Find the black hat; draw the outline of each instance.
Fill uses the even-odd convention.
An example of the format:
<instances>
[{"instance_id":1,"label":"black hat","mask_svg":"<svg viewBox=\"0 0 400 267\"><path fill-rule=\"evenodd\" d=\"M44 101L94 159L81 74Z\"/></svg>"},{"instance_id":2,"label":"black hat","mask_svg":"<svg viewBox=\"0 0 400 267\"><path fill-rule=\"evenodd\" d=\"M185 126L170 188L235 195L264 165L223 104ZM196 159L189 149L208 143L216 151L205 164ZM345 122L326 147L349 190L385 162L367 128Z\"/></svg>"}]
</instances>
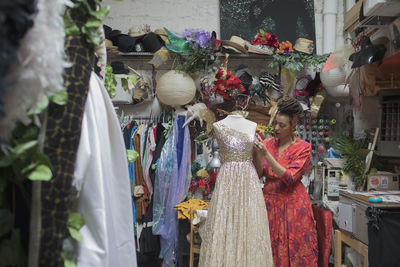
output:
<instances>
[{"instance_id":1,"label":"black hat","mask_svg":"<svg viewBox=\"0 0 400 267\"><path fill-rule=\"evenodd\" d=\"M247 90L249 90L253 80L252 75L248 67L249 66L243 65L245 64L240 64L235 70L235 76L236 76L241 80L242 84L246 89Z\"/></svg>"},{"instance_id":2,"label":"black hat","mask_svg":"<svg viewBox=\"0 0 400 267\"><path fill-rule=\"evenodd\" d=\"M109 38L106 38L110 40L111 40L114 46L117 46L118 44L118 37L122 34L120 30L112 30L110 34L109 33Z\"/></svg>"},{"instance_id":3,"label":"black hat","mask_svg":"<svg viewBox=\"0 0 400 267\"><path fill-rule=\"evenodd\" d=\"M105 36L105 38L111 40L110 36L112 31L112 28L104 24L103 27L104 32Z\"/></svg>"},{"instance_id":4,"label":"black hat","mask_svg":"<svg viewBox=\"0 0 400 267\"><path fill-rule=\"evenodd\" d=\"M135 46L136 44L139 40L139 38L135 37L131 37L125 34L123 34L119 36L117 42L118 49L122 52L131 52L135 51Z\"/></svg>"},{"instance_id":5,"label":"black hat","mask_svg":"<svg viewBox=\"0 0 400 267\"><path fill-rule=\"evenodd\" d=\"M129 70L125 68L124 63L120 61L114 61L110 64L111 66L114 74L128 74L129 72Z\"/></svg>"},{"instance_id":6,"label":"black hat","mask_svg":"<svg viewBox=\"0 0 400 267\"><path fill-rule=\"evenodd\" d=\"M360 51L357 52L350 55L349 60L353 62L352 67L353 68L357 68L363 66L363 65L372 63L376 61L379 61L383 59L386 51L386 49L385 45L381 44L373 45L369 37L366 37L362 42Z\"/></svg>"},{"instance_id":7,"label":"black hat","mask_svg":"<svg viewBox=\"0 0 400 267\"><path fill-rule=\"evenodd\" d=\"M164 43L160 36L152 32L150 32L142 39L142 43L145 51L149 52L153 52L153 53L159 50L164 44Z\"/></svg>"}]
</instances>

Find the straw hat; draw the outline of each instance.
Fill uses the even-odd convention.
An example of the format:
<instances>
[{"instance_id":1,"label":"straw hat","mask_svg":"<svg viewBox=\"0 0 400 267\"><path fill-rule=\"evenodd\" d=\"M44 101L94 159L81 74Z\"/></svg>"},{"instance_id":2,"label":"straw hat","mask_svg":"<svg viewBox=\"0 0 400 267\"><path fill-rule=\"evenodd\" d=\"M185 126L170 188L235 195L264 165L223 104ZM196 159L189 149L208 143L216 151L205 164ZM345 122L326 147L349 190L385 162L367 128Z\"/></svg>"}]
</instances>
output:
<instances>
[{"instance_id":1,"label":"straw hat","mask_svg":"<svg viewBox=\"0 0 400 267\"><path fill-rule=\"evenodd\" d=\"M145 27L138 26L134 26L130 28L129 31L128 35L131 37L139 37L143 36L148 33L144 28Z\"/></svg>"},{"instance_id":2,"label":"straw hat","mask_svg":"<svg viewBox=\"0 0 400 267\"><path fill-rule=\"evenodd\" d=\"M231 49L239 53L247 54L248 53L245 47L246 47L246 41L241 38L237 36L231 36L230 40L222 40L222 45L223 47Z\"/></svg>"},{"instance_id":3,"label":"straw hat","mask_svg":"<svg viewBox=\"0 0 400 267\"><path fill-rule=\"evenodd\" d=\"M249 42L246 41L246 47L249 53L252 53L266 55L270 55L274 54L274 52L275 48L267 45L253 45Z\"/></svg>"},{"instance_id":4,"label":"straw hat","mask_svg":"<svg viewBox=\"0 0 400 267\"><path fill-rule=\"evenodd\" d=\"M159 28L161 29L157 29L153 32L158 35L159 35L164 42L167 42L168 38L168 35L166 31L164 30L166 29L163 29Z\"/></svg>"},{"instance_id":5,"label":"straw hat","mask_svg":"<svg viewBox=\"0 0 400 267\"><path fill-rule=\"evenodd\" d=\"M314 46L313 41L308 39L302 38L298 38L295 43L294 49L297 51L302 52L308 54L312 54L314 50Z\"/></svg>"}]
</instances>

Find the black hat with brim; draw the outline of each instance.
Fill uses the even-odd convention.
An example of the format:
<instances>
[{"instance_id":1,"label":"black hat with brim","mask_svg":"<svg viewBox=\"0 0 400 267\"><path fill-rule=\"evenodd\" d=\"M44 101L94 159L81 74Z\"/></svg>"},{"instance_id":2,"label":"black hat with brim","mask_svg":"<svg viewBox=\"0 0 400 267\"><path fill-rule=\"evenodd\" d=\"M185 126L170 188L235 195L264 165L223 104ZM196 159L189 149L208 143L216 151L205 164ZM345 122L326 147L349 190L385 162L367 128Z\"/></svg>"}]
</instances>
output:
<instances>
[{"instance_id":1,"label":"black hat with brim","mask_svg":"<svg viewBox=\"0 0 400 267\"><path fill-rule=\"evenodd\" d=\"M381 44L373 45L369 37L367 37L362 42L360 51L354 53L350 55L349 60L353 62L351 69L352 68L357 68L367 64L382 60L384 57L386 50L386 49L385 45Z\"/></svg>"}]
</instances>

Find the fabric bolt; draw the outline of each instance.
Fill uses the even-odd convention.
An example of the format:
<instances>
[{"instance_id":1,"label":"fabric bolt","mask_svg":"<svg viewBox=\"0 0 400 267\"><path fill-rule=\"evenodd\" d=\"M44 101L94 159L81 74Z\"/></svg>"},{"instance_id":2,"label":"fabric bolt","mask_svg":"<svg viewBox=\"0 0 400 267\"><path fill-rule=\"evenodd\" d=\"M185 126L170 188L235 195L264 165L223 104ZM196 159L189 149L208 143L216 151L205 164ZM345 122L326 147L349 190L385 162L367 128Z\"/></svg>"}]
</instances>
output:
<instances>
[{"instance_id":1,"label":"fabric bolt","mask_svg":"<svg viewBox=\"0 0 400 267\"><path fill-rule=\"evenodd\" d=\"M279 267L310 266L308 267L317 266L318 254L318 248L316 228L315 229L313 212L311 206L309 196L301 180L303 174L307 171L310 166L311 145L303 140L296 138L295 142L279 154L279 141L274 138L269 138L264 140L264 144L268 150L278 163L286 169L284 175L280 178L274 173L264 158L264 175L267 179L263 190L264 198L268 213L270 232L274 261L274 266Z\"/></svg>"},{"instance_id":2,"label":"fabric bolt","mask_svg":"<svg viewBox=\"0 0 400 267\"><path fill-rule=\"evenodd\" d=\"M173 128L163 148L156 170L156 178L154 188L154 197L153 218L154 222L153 229L153 234L160 235L161 251L160 256L163 260L162 266L175 266L177 253L178 239L178 226L177 211L172 208L181 202L186 197L190 182L190 174L191 170L190 165L190 137L188 127L182 128L185 121L185 116L177 116L174 123Z\"/></svg>"},{"instance_id":3,"label":"fabric bolt","mask_svg":"<svg viewBox=\"0 0 400 267\"><path fill-rule=\"evenodd\" d=\"M162 123L158 123L156 127L156 147L155 152L153 158L151 167L149 171L151 181L154 186L155 182L156 172L156 165L159 160L160 157L164 146L166 142L166 138L164 134L164 129L165 129ZM155 166L155 167L154 169L153 166Z\"/></svg>"},{"instance_id":4,"label":"fabric bolt","mask_svg":"<svg viewBox=\"0 0 400 267\"><path fill-rule=\"evenodd\" d=\"M135 186L143 186L144 190L144 194L143 195L139 197L135 197L134 200L136 212L136 221L140 221L145 213L150 200L149 197L149 193L146 184L145 180L144 180L140 156L134 161L134 164ZM133 138L133 146L134 150L138 152L139 154L140 155L140 136L138 131L136 131L133 135L132 140Z\"/></svg>"},{"instance_id":5,"label":"fabric bolt","mask_svg":"<svg viewBox=\"0 0 400 267\"><path fill-rule=\"evenodd\" d=\"M145 176L146 168L148 160L148 155L149 137L149 131L152 127L151 125L147 125L144 130L143 134L141 136L141 146L143 145L142 152L142 166L144 167L142 171L143 171L143 176ZM143 135L143 140L142 138ZM143 141L143 144L142 143Z\"/></svg>"},{"instance_id":6,"label":"fabric bolt","mask_svg":"<svg viewBox=\"0 0 400 267\"><path fill-rule=\"evenodd\" d=\"M77 266L136 267L136 255L133 223L131 215L132 207L130 203L131 195L127 160L125 154L125 148L118 120L107 92L99 78L92 72L90 86L83 116L80 142L77 154L73 185L78 192L78 196L73 206L83 217L85 223L79 231L82 237L82 242L73 242L77 258Z\"/></svg>"},{"instance_id":7,"label":"fabric bolt","mask_svg":"<svg viewBox=\"0 0 400 267\"><path fill-rule=\"evenodd\" d=\"M201 233L202 240L199 267L250 267L273 266L272 252L269 234L267 213L257 173L252 162L252 152L255 135L249 135L216 123L214 127L222 161L212 198L209 206L206 224Z\"/></svg>"},{"instance_id":8,"label":"fabric bolt","mask_svg":"<svg viewBox=\"0 0 400 267\"><path fill-rule=\"evenodd\" d=\"M133 193L133 187L136 185L135 180L134 163L132 162L130 162L128 167L129 171L130 178L131 182L131 190ZM129 149L133 150L134 149L133 142L133 138L134 134L136 131L138 126L136 125L135 124L132 128L130 136L130 144Z\"/></svg>"}]
</instances>

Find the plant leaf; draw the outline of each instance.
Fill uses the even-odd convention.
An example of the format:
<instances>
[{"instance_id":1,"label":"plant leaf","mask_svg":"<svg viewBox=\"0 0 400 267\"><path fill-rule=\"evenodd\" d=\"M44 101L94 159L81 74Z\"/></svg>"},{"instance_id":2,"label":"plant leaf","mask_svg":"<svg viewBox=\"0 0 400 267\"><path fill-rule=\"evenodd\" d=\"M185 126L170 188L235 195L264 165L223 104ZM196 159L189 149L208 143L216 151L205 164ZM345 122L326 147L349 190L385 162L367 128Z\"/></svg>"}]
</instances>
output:
<instances>
[{"instance_id":1,"label":"plant leaf","mask_svg":"<svg viewBox=\"0 0 400 267\"><path fill-rule=\"evenodd\" d=\"M28 115L40 114L45 108L47 108L49 101L47 96L43 96L42 100L40 101L28 111Z\"/></svg>"},{"instance_id":2,"label":"plant leaf","mask_svg":"<svg viewBox=\"0 0 400 267\"><path fill-rule=\"evenodd\" d=\"M83 26L82 29L82 33L86 35L86 39L88 43L91 43L97 45L100 43L100 37L97 31L97 28L87 27Z\"/></svg>"},{"instance_id":3,"label":"plant leaf","mask_svg":"<svg viewBox=\"0 0 400 267\"><path fill-rule=\"evenodd\" d=\"M103 24L101 19L93 18L89 19L85 24L85 27L89 27L87 28L93 27L97 28L101 26L103 25L101 24Z\"/></svg>"},{"instance_id":4,"label":"plant leaf","mask_svg":"<svg viewBox=\"0 0 400 267\"><path fill-rule=\"evenodd\" d=\"M68 94L66 90L61 90L54 94L51 98L52 102L53 102L59 105L65 105L67 103L68 99Z\"/></svg>"},{"instance_id":5,"label":"plant leaf","mask_svg":"<svg viewBox=\"0 0 400 267\"><path fill-rule=\"evenodd\" d=\"M33 140L22 144L18 144L15 148L14 146L13 152L14 154L19 155L23 154L23 153L37 145L38 141L37 140Z\"/></svg>"},{"instance_id":6,"label":"plant leaf","mask_svg":"<svg viewBox=\"0 0 400 267\"><path fill-rule=\"evenodd\" d=\"M72 238L80 242L82 241L82 237L80 233L75 229L71 227L68 227L69 233L70 233Z\"/></svg>"},{"instance_id":7,"label":"plant leaf","mask_svg":"<svg viewBox=\"0 0 400 267\"><path fill-rule=\"evenodd\" d=\"M77 266L73 261L68 259L64 259L64 267L75 267Z\"/></svg>"},{"instance_id":8,"label":"plant leaf","mask_svg":"<svg viewBox=\"0 0 400 267\"><path fill-rule=\"evenodd\" d=\"M125 92L126 91L129 89L128 82L126 78L121 78L121 84Z\"/></svg>"},{"instance_id":9,"label":"plant leaf","mask_svg":"<svg viewBox=\"0 0 400 267\"><path fill-rule=\"evenodd\" d=\"M69 214L68 225L68 226L73 228L77 230L79 230L85 223L83 218L81 214L80 213L72 212Z\"/></svg>"},{"instance_id":10,"label":"plant leaf","mask_svg":"<svg viewBox=\"0 0 400 267\"><path fill-rule=\"evenodd\" d=\"M8 167L8 166L12 165L12 164L17 157L14 153L9 153L8 155L4 155L0 157L0 168Z\"/></svg>"},{"instance_id":11,"label":"plant leaf","mask_svg":"<svg viewBox=\"0 0 400 267\"><path fill-rule=\"evenodd\" d=\"M25 167L21 170L21 173L24 174L36 168L39 164L38 162L34 162Z\"/></svg>"},{"instance_id":12,"label":"plant leaf","mask_svg":"<svg viewBox=\"0 0 400 267\"><path fill-rule=\"evenodd\" d=\"M51 171L49 167L45 165L41 164L36 167L34 171L31 172L28 176L29 179L33 181L49 181L52 177L53 176Z\"/></svg>"},{"instance_id":13,"label":"plant leaf","mask_svg":"<svg viewBox=\"0 0 400 267\"><path fill-rule=\"evenodd\" d=\"M51 169L53 168L50 160L48 156L45 154L41 152L36 152L32 157L33 161L34 161L41 164L45 165Z\"/></svg>"},{"instance_id":14,"label":"plant leaf","mask_svg":"<svg viewBox=\"0 0 400 267\"><path fill-rule=\"evenodd\" d=\"M106 16L108 15L110 8L110 6L106 6L106 7L101 8L97 11L90 10L89 13L98 19L100 19L100 20Z\"/></svg>"},{"instance_id":15,"label":"plant leaf","mask_svg":"<svg viewBox=\"0 0 400 267\"><path fill-rule=\"evenodd\" d=\"M65 33L67 35L76 35L80 33L79 29L68 15L64 15L63 17Z\"/></svg>"},{"instance_id":16,"label":"plant leaf","mask_svg":"<svg viewBox=\"0 0 400 267\"><path fill-rule=\"evenodd\" d=\"M128 77L129 81L133 84L131 85L135 85L137 81L136 77L135 77L132 75L128 75Z\"/></svg>"}]
</instances>

